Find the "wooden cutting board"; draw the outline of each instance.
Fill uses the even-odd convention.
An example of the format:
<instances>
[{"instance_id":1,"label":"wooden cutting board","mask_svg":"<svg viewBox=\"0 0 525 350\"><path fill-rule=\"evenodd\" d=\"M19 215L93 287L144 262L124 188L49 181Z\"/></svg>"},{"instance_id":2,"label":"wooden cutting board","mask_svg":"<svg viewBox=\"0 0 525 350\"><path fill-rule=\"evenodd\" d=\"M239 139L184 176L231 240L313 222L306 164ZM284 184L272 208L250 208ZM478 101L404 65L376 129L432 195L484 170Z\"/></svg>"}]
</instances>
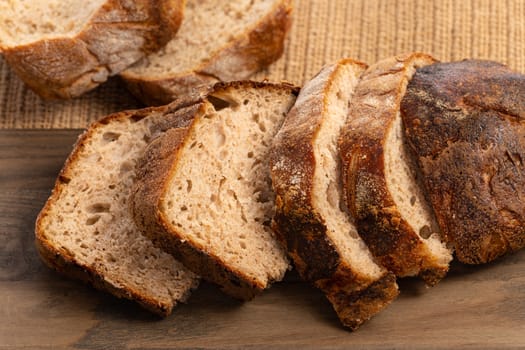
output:
<instances>
[{"instance_id":1,"label":"wooden cutting board","mask_svg":"<svg viewBox=\"0 0 525 350\"><path fill-rule=\"evenodd\" d=\"M435 287L428 290L420 281L411 279L400 281L401 295L391 306L353 333L342 328L330 306L321 293L307 284L300 282L292 271L287 278L251 302L239 303L224 295L213 286L203 283L186 304L176 308L173 315L162 321L131 302L117 299L75 281L66 279L45 267L40 261L33 244L33 231L35 218L50 192L56 177L80 130L2 130L0 134L0 349L34 348L41 349L105 349L128 348L152 349L191 348L221 348L236 349L253 348L410 349L444 349L459 348L492 349L525 349L525 250L489 265L476 267L454 264L448 277Z\"/></svg>"}]
</instances>

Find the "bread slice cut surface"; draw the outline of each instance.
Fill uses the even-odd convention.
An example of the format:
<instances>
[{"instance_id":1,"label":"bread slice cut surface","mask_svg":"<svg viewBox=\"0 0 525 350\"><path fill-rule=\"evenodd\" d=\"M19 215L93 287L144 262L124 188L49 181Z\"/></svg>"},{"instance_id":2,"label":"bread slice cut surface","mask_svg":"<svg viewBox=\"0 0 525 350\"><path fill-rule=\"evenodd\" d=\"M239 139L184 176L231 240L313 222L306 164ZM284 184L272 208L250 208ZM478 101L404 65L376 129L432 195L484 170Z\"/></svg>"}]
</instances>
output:
<instances>
[{"instance_id":1,"label":"bread slice cut surface","mask_svg":"<svg viewBox=\"0 0 525 350\"><path fill-rule=\"evenodd\" d=\"M367 67L363 64L350 60L342 60L325 67L303 87L296 103L290 112L273 145L271 156L271 174L277 198L274 225L302 277L312 282L324 292L344 325L354 330L364 322L388 305L398 294L395 276L378 265L364 242L357 233L356 229L344 206L343 194L337 140L348 114L348 105L360 76Z\"/></svg>"},{"instance_id":2,"label":"bread slice cut surface","mask_svg":"<svg viewBox=\"0 0 525 350\"><path fill-rule=\"evenodd\" d=\"M165 317L179 301L184 301L198 282L198 278L170 255L153 246L152 242L142 235L135 225L129 210L128 198L135 175L135 164L144 151L148 140L160 125L177 126L181 121L167 106L163 108L125 112L108 116L95 123L81 136L59 175L51 196L39 215L36 225L36 244L43 259L49 266L71 277L78 278L115 295L137 301L145 307Z\"/></svg>"},{"instance_id":3,"label":"bread slice cut surface","mask_svg":"<svg viewBox=\"0 0 525 350\"><path fill-rule=\"evenodd\" d=\"M452 257L451 252L442 241L439 228L432 210L422 189L421 178L416 164L407 149L400 112L400 102L405 93L407 84L417 68L435 62L430 56L416 53L381 60L367 69L357 87L350 106L349 116L341 134L339 144L343 165L343 178L348 207L356 221L358 231L380 263L400 277L420 275L430 286L436 283L448 272L448 265Z\"/></svg>"},{"instance_id":4,"label":"bread slice cut surface","mask_svg":"<svg viewBox=\"0 0 525 350\"><path fill-rule=\"evenodd\" d=\"M185 12L185 18L177 35L160 51L150 55L121 74L131 91L146 103L151 104L167 103L176 97L194 90L205 89L219 81L228 81L246 79L251 75L267 66L282 55L284 44L284 40L290 26L292 5L290 0L263 0L259 1L241 0L227 1L205 0L188 0Z\"/></svg>"},{"instance_id":5,"label":"bread slice cut surface","mask_svg":"<svg viewBox=\"0 0 525 350\"><path fill-rule=\"evenodd\" d=\"M170 130L151 143L143 161L134 192L133 209L137 223L157 244L183 261L188 268L222 287L225 292L235 297L247 300L269 286L271 282L282 280L289 264L285 253L274 237L270 224L273 213L274 201L268 166L268 151L273 138L296 97L296 89L288 85L246 82L217 85L211 94L197 104L198 108L192 124L185 131Z\"/></svg>"}]
</instances>

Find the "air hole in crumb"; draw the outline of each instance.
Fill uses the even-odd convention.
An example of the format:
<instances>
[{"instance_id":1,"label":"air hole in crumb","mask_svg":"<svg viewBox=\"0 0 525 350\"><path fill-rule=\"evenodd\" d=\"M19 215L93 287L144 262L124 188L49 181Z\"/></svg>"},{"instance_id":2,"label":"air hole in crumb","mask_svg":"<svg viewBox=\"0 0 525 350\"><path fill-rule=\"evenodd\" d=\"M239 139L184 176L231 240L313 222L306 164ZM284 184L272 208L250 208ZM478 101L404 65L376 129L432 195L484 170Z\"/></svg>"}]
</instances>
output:
<instances>
[{"instance_id":1,"label":"air hole in crumb","mask_svg":"<svg viewBox=\"0 0 525 350\"><path fill-rule=\"evenodd\" d=\"M209 95L207 99L212 104L216 111L219 111L228 108L232 107L232 103L221 98L211 95Z\"/></svg>"},{"instance_id":2,"label":"air hole in crumb","mask_svg":"<svg viewBox=\"0 0 525 350\"><path fill-rule=\"evenodd\" d=\"M187 184L187 188L186 189L188 193L190 193L192 189L192 181L190 180L186 180Z\"/></svg>"},{"instance_id":3,"label":"air hole in crumb","mask_svg":"<svg viewBox=\"0 0 525 350\"><path fill-rule=\"evenodd\" d=\"M102 137L104 138L102 139L109 142L113 142L117 140L118 140L121 135L120 133L110 132L105 132Z\"/></svg>"},{"instance_id":4,"label":"air hole in crumb","mask_svg":"<svg viewBox=\"0 0 525 350\"><path fill-rule=\"evenodd\" d=\"M248 105L249 101L248 99L245 99L243 102L244 105Z\"/></svg>"},{"instance_id":5,"label":"air hole in crumb","mask_svg":"<svg viewBox=\"0 0 525 350\"><path fill-rule=\"evenodd\" d=\"M80 244L80 248L87 249L88 247L84 242Z\"/></svg>"},{"instance_id":6,"label":"air hole in crumb","mask_svg":"<svg viewBox=\"0 0 525 350\"><path fill-rule=\"evenodd\" d=\"M96 224L94 223L98 222L101 216L99 215L94 215L96 216L89 217L86 221L86 225L90 226Z\"/></svg>"},{"instance_id":7,"label":"air hole in crumb","mask_svg":"<svg viewBox=\"0 0 525 350\"><path fill-rule=\"evenodd\" d=\"M419 231L420 236L425 239L428 239L430 236L432 232L429 226L428 225L424 225Z\"/></svg>"},{"instance_id":8,"label":"air hole in crumb","mask_svg":"<svg viewBox=\"0 0 525 350\"><path fill-rule=\"evenodd\" d=\"M196 146L197 142L198 141L194 141L190 146L190 149L194 148Z\"/></svg>"},{"instance_id":9,"label":"air hole in crumb","mask_svg":"<svg viewBox=\"0 0 525 350\"><path fill-rule=\"evenodd\" d=\"M120 167L120 173L123 174L128 172L134 169L134 164L131 162L127 161L123 163L122 164Z\"/></svg>"},{"instance_id":10,"label":"air hole in crumb","mask_svg":"<svg viewBox=\"0 0 525 350\"><path fill-rule=\"evenodd\" d=\"M110 204L106 203L95 203L88 207L87 210L90 213L108 213L110 210Z\"/></svg>"},{"instance_id":11,"label":"air hole in crumb","mask_svg":"<svg viewBox=\"0 0 525 350\"><path fill-rule=\"evenodd\" d=\"M129 118L132 123L137 122L145 118L146 116L146 114L138 114L138 113L133 115Z\"/></svg>"},{"instance_id":12,"label":"air hole in crumb","mask_svg":"<svg viewBox=\"0 0 525 350\"><path fill-rule=\"evenodd\" d=\"M71 179L64 176L60 175L58 179L59 179L60 182L66 184L70 182L71 180Z\"/></svg>"},{"instance_id":13,"label":"air hole in crumb","mask_svg":"<svg viewBox=\"0 0 525 350\"><path fill-rule=\"evenodd\" d=\"M112 184L107 187L110 189L115 189L116 187L116 185L114 184Z\"/></svg>"},{"instance_id":14,"label":"air hole in crumb","mask_svg":"<svg viewBox=\"0 0 525 350\"><path fill-rule=\"evenodd\" d=\"M241 241L240 243L239 241L239 244L242 249L246 249L247 247L245 242Z\"/></svg>"},{"instance_id":15,"label":"air hole in crumb","mask_svg":"<svg viewBox=\"0 0 525 350\"><path fill-rule=\"evenodd\" d=\"M251 151L247 153L247 157L249 158L253 158L254 154L254 153L255 152Z\"/></svg>"},{"instance_id":16,"label":"air hole in crumb","mask_svg":"<svg viewBox=\"0 0 525 350\"><path fill-rule=\"evenodd\" d=\"M185 205L182 205L180 208L181 211L187 211L188 209L189 208Z\"/></svg>"},{"instance_id":17,"label":"air hole in crumb","mask_svg":"<svg viewBox=\"0 0 525 350\"><path fill-rule=\"evenodd\" d=\"M414 196L413 195L410 199L410 203L413 207L415 205L416 201L416 197Z\"/></svg>"}]
</instances>

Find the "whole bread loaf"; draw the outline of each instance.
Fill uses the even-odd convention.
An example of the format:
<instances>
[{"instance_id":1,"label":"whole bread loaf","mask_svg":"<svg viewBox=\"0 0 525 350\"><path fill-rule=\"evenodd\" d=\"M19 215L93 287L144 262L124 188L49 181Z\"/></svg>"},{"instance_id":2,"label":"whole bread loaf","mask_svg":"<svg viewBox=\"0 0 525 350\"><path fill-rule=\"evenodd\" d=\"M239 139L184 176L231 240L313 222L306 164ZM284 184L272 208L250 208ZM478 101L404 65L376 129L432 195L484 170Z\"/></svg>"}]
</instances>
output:
<instances>
[{"instance_id":1,"label":"whole bread loaf","mask_svg":"<svg viewBox=\"0 0 525 350\"><path fill-rule=\"evenodd\" d=\"M168 103L177 97L200 90L204 92L218 81L230 81L246 79L254 73L268 66L282 55L284 47L284 41L291 25L292 0L261 0L257 1L245 0L222 1L210 0L188 0L185 12L185 18L177 35L160 51L149 56L120 74L132 93L148 105L158 105Z\"/></svg>"},{"instance_id":2,"label":"whole bread loaf","mask_svg":"<svg viewBox=\"0 0 525 350\"><path fill-rule=\"evenodd\" d=\"M297 89L287 84L244 82L218 83L206 96L197 101L187 113L192 122L188 127L171 129L151 142L138 168L131 204L136 223L155 244L176 257L190 269L204 278L219 285L223 291L239 299L248 300L274 282L282 279L289 266L286 254L275 238L270 225L274 207L274 197L271 186L268 162L268 153L272 140L296 98Z\"/></svg>"},{"instance_id":3,"label":"whole bread loaf","mask_svg":"<svg viewBox=\"0 0 525 350\"><path fill-rule=\"evenodd\" d=\"M355 218L358 232L381 264L400 277L409 276L421 276L429 286L436 283L448 272L448 265L453 256L441 240L439 230L432 209L428 203L420 181L417 166L408 150L404 136L400 110L401 100L405 93L407 84L417 68L434 63L434 59L424 54L414 53L384 59L369 67L363 76L350 103L349 116L341 133L339 144L342 161L342 175L349 210Z\"/></svg>"},{"instance_id":4,"label":"whole bread loaf","mask_svg":"<svg viewBox=\"0 0 525 350\"><path fill-rule=\"evenodd\" d=\"M52 268L70 277L79 279L119 297L134 300L146 308L162 316L167 316L178 302L186 300L191 290L197 286L198 278L170 255L153 246L152 242L142 235L134 223L128 207L131 187L135 177L135 164L142 154L150 138L170 127L181 127L189 123L184 104L117 113L106 117L93 124L79 139L59 175L52 193L38 217L36 224L36 245L44 262Z\"/></svg>"},{"instance_id":5,"label":"whole bread loaf","mask_svg":"<svg viewBox=\"0 0 525 350\"><path fill-rule=\"evenodd\" d=\"M70 98L78 96L106 81L108 77L117 74L150 53L154 52L165 45L177 31L183 17L184 0L90 0L86 1L76 0L65 1L51 0L38 0L0 1L0 51L10 66L27 85L43 98Z\"/></svg>"},{"instance_id":6,"label":"whole bread loaf","mask_svg":"<svg viewBox=\"0 0 525 350\"><path fill-rule=\"evenodd\" d=\"M342 60L325 67L303 87L295 105L290 111L272 146L270 163L273 186L276 194L276 213L274 219L274 227L278 237L286 248L302 278L313 283L324 292L336 311L343 325L355 329L390 303L398 294L395 276L378 265L363 241L359 236L351 219L345 211L341 177L340 160L337 150L337 139L348 114L348 105L360 76L366 68L364 64L350 60Z\"/></svg>"},{"instance_id":7,"label":"whole bread loaf","mask_svg":"<svg viewBox=\"0 0 525 350\"><path fill-rule=\"evenodd\" d=\"M489 262L500 256L525 246L525 164L525 77L496 62L476 60L465 60L460 62L438 63L418 69L409 85L401 106L407 137L411 150L415 154L423 175L423 181L445 238L453 244L457 258L464 263L476 264Z\"/></svg>"}]
</instances>

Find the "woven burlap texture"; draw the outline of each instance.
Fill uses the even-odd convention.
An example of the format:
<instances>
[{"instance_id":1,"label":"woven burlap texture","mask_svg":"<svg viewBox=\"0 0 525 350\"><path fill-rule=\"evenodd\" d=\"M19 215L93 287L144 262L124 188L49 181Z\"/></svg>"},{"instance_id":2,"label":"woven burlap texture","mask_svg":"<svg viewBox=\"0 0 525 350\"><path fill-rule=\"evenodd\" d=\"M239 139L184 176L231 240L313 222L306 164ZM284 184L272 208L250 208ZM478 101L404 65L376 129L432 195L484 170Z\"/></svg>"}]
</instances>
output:
<instances>
[{"instance_id":1,"label":"woven burlap texture","mask_svg":"<svg viewBox=\"0 0 525 350\"><path fill-rule=\"evenodd\" d=\"M404 52L419 51L429 53L443 61L459 60L465 58L479 58L495 60L507 64L512 68L525 73L525 1L517 0L324 0L295 0L294 21L283 57L267 70L256 75L255 79L285 80L300 85L311 77L325 64L343 57L350 57L370 64L379 59ZM140 107L139 103L128 94L119 81L115 79L80 98L70 101L46 102L27 89L0 58L0 128L84 128L91 122L106 114L124 109Z\"/></svg>"}]
</instances>

